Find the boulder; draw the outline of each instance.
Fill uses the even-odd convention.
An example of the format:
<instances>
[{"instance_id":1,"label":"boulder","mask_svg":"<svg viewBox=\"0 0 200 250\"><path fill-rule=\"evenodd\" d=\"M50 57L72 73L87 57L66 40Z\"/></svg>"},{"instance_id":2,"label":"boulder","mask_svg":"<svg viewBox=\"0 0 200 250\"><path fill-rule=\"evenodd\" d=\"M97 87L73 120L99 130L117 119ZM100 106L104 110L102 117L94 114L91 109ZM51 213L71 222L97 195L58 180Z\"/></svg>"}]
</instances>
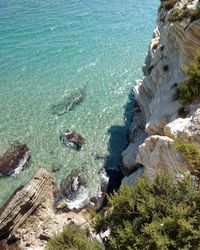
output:
<instances>
[{"instance_id":1,"label":"boulder","mask_svg":"<svg viewBox=\"0 0 200 250\"><path fill-rule=\"evenodd\" d=\"M190 167L188 163L183 156L181 152L178 152L174 146L174 142L173 139L169 138L170 137L164 136L154 135L147 138L144 142L144 143L139 146L138 152L136 160L139 163L145 166L144 170L144 174L148 176L151 179L155 178L156 174L159 172L168 172L174 176L179 176L181 173L189 171Z\"/></svg>"},{"instance_id":2,"label":"boulder","mask_svg":"<svg viewBox=\"0 0 200 250\"><path fill-rule=\"evenodd\" d=\"M14 146L10 149L11 150L6 151L4 155L0 158L0 175L9 175L16 174L20 172L25 169L28 165L30 158L30 153L26 144L19 144Z\"/></svg>"},{"instance_id":3,"label":"boulder","mask_svg":"<svg viewBox=\"0 0 200 250\"><path fill-rule=\"evenodd\" d=\"M80 150L85 143L85 139L78 133L72 130L67 130L66 132L60 135L60 141L67 146L71 147L77 150Z\"/></svg>"}]
</instances>

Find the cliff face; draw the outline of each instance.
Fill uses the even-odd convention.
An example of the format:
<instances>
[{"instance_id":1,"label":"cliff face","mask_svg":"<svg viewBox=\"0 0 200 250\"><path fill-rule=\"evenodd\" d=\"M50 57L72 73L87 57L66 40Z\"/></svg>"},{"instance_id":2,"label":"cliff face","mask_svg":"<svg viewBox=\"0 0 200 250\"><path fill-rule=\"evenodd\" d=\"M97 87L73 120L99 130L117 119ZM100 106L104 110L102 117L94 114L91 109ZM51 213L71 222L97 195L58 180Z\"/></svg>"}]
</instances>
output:
<instances>
[{"instance_id":1,"label":"cliff face","mask_svg":"<svg viewBox=\"0 0 200 250\"><path fill-rule=\"evenodd\" d=\"M123 164L122 171L127 175L137 169L139 163L144 165L144 171L149 177L153 177L157 171L166 169L177 175L179 168L188 169L188 164L180 153L176 151L173 145L173 138L177 137L196 144L200 148L200 102L197 101L187 107L188 113L185 118L181 118L178 113L181 105L177 97L177 85L187 77L181 68L185 65L188 65L193 58L196 51L200 46L200 21L199 16L192 18L184 13L192 13L200 8L200 2L196 0L191 1L185 0L180 0L171 9L163 7L165 1L161 1L161 6L159 9L157 22L158 26L154 32L149 48L148 57L147 55L143 69L144 75L144 80L138 80L134 88L135 97L139 106L133 110L133 121L130 130L130 144L123 153Z\"/></svg>"}]
</instances>

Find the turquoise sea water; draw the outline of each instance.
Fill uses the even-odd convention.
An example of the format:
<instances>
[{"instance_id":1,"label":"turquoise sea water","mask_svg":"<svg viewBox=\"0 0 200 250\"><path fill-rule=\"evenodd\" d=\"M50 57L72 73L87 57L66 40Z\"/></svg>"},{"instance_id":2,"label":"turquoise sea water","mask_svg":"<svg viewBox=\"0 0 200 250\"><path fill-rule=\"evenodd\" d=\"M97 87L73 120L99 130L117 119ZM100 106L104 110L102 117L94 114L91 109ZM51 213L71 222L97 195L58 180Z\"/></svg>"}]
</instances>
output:
<instances>
[{"instance_id":1,"label":"turquoise sea water","mask_svg":"<svg viewBox=\"0 0 200 250\"><path fill-rule=\"evenodd\" d=\"M53 164L62 164L62 169L55 174L58 181L68 174L72 169L80 169L87 178L90 189L98 183L98 171L105 162L95 159L96 155L105 156L109 154L109 145L110 131L115 137L114 146L125 143L125 135L118 134L119 128L124 126L123 111L128 99L128 95L136 79L142 77L141 68L143 64L152 32L156 25L156 13L159 2L158 0L111 0L107 1L87 0L0 0L0 156L16 141L27 144L30 149L32 158L30 167L16 177L0 178L0 204L17 187L27 181L35 172L38 167L43 166L50 170ZM51 106L58 103L76 89L86 86L86 98L79 106L62 116L56 116L51 114ZM62 145L59 140L59 133L69 128L73 129L85 136L86 144L82 151L77 152ZM111 161L111 165L116 163Z\"/></svg>"}]
</instances>

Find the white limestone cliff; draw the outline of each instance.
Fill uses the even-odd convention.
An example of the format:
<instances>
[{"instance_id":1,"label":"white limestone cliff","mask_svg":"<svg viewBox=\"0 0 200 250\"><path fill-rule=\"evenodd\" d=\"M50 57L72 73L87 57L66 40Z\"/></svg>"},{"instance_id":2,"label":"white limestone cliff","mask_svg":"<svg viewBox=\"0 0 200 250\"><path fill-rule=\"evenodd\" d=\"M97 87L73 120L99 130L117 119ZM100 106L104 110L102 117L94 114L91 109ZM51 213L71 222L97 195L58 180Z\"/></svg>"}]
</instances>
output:
<instances>
[{"instance_id":1,"label":"white limestone cliff","mask_svg":"<svg viewBox=\"0 0 200 250\"><path fill-rule=\"evenodd\" d=\"M166 10L161 6L158 12L158 17L157 22L158 26L154 32L149 48L148 57L147 55L143 69L144 75L144 80L137 80L134 89L135 97L139 107L139 112L134 110L134 116L130 132L131 141L129 145L122 155L123 161L122 172L127 175L134 171L140 164L144 165L144 171L149 177L153 177L157 172L164 169L173 173L178 174L180 168L187 169L188 165L184 158L178 153L173 145L173 138L177 137L196 144L200 148L200 101L187 107L188 111L187 117L181 118L178 113L181 106L177 97L177 86L186 76L182 69L183 66L187 64L192 60L197 49L200 48L200 18L193 21L187 18L173 22L169 20L173 14L174 10L189 9L195 9L200 8L200 2L196 0L191 1L181 0L170 10Z\"/></svg>"}]
</instances>

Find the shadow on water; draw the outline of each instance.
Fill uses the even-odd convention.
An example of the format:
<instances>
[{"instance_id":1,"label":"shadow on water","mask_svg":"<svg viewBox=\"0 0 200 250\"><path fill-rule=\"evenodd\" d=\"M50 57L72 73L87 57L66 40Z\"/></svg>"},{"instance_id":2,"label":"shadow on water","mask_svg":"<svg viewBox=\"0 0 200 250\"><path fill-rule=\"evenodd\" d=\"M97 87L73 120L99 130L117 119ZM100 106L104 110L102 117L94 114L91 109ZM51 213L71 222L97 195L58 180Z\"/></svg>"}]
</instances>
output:
<instances>
[{"instance_id":1,"label":"shadow on water","mask_svg":"<svg viewBox=\"0 0 200 250\"><path fill-rule=\"evenodd\" d=\"M132 121L132 113L135 102L134 96L132 91L128 94L129 99L127 103L124 107L124 126L115 126L115 125L108 129L108 133L110 134L110 137L108 145L109 156L106 158L105 167L106 170L110 170L110 169L114 170L118 170L120 169L121 159L121 154L123 150L127 147L128 143L128 131Z\"/></svg>"},{"instance_id":2,"label":"shadow on water","mask_svg":"<svg viewBox=\"0 0 200 250\"><path fill-rule=\"evenodd\" d=\"M105 167L106 172L109 177L109 180L107 189L107 193L108 195L118 190L121 184L122 179L124 176L121 170L122 159L121 155L123 151L128 145L128 131L131 124L132 118L132 113L134 106L136 102L132 91L130 91L129 96L128 94L129 99L127 103L124 107L124 126L115 126L115 125L109 128L108 132L110 135L110 137L108 145L109 156L106 158L104 167ZM107 205L107 197L105 197L102 204L101 208L99 210Z\"/></svg>"}]
</instances>

